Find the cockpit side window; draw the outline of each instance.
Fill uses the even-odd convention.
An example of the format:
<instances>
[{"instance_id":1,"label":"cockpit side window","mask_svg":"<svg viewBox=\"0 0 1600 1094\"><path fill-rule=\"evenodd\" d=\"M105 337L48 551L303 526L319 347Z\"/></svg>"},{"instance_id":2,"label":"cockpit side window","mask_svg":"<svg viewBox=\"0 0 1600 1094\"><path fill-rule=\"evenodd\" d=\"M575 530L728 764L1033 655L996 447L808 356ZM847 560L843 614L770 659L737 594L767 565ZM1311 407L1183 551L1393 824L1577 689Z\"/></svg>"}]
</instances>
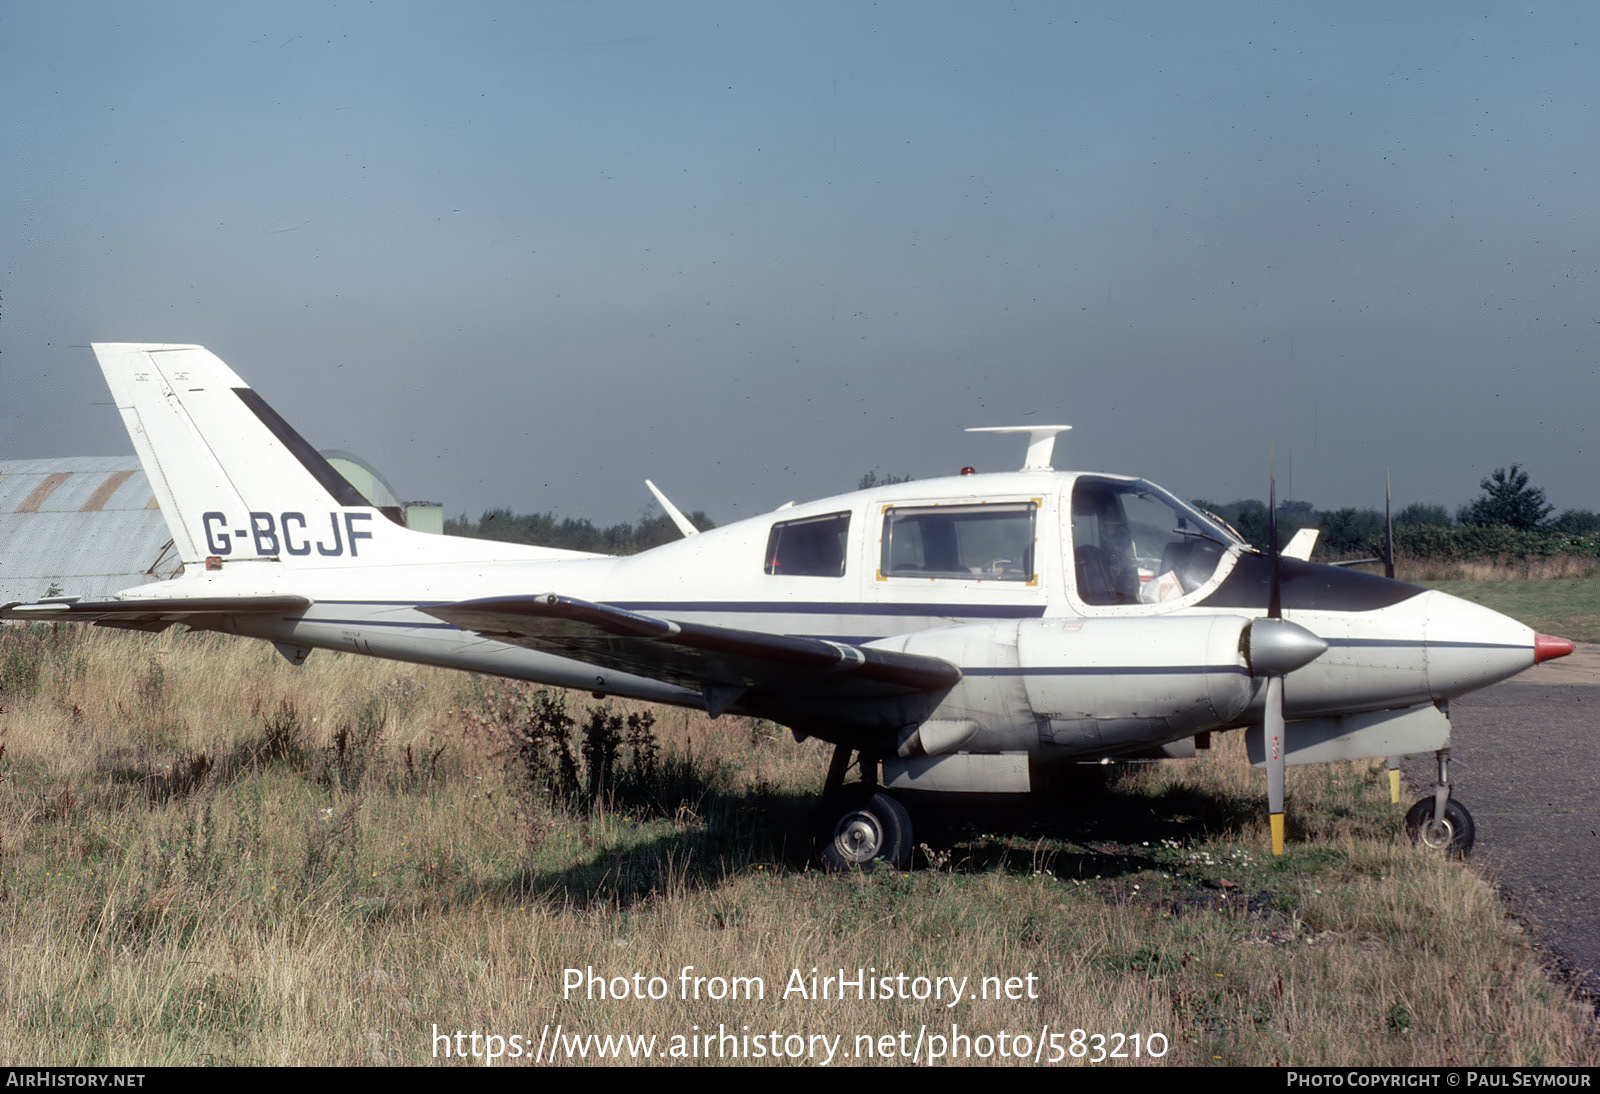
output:
<instances>
[{"instance_id":1,"label":"cockpit side window","mask_svg":"<svg viewBox=\"0 0 1600 1094\"><path fill-rule=\"evenodd\" d=\"M1193 509L1148 482L1108 480L1085 476L1078 478L1072 493L1073 562L1079 599L1090 605L1111 605L1155 603L1179 599L1208 581L1232 543L1224 542L1227 535Z\"/></svg>"},{"instance_id":2,"label":"cockpit side window","mask_svg":"<svg viewBox=\"0 0 1600 1094\"><path fill-rule=\"evenodd\" d=\"M840 512L822 516L776 523L771 528L766 550L765 573L770 575L840 577L845 571L850 512Z\"/></svg>"},{"instance_id":3,"label":"cockpit side window","mask_svg":"<svg viewBox=\"0 0 1600 1094\"><path fill-rule=\"evenodd\" d=\"M1034 561L1036 502L916 507L890 507L885 511L879 576L1011 581L1027 583L1035 580Z\"/></svg>"}]
</instances>

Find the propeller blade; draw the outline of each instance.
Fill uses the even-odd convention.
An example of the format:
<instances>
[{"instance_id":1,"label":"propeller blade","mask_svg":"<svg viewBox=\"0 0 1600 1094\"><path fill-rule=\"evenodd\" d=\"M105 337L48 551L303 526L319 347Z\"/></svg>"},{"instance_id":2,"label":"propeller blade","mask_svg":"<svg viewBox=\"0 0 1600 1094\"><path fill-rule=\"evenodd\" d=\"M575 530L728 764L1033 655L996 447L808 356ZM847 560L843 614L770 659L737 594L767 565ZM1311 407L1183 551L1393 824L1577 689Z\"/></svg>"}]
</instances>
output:
<instances>
[{"instance_id":1,"label":"propeller blade","mask_svg":"<svg viewBox=\"0 0 1600 1094\"><path fill-rule=\"evenodd\" d=\"M1273 854L1280 857L1284 852L1284 792L1286 761L1285 725L1283 692L1284 680L1282 676L1268 677L1263 729L1265 762L1268 786L1269 812Z\"/></svg>"},{"instance_id":2,"label":"propeller blade","mask_svg":"<svg viewBox=\"0 0 1600 1094\"><path fill-rule=\"evenodd\" d=\"M1273 666L1277 671L1267 677L1263 725L1264 755L1267 773L1269 816L1274 857L1284 854L1284 792L1286 760L1284 701L1284 674L1291 670L1281 663ZM1295 656L1310 652L1307 662L1326 649L1326 642L1293 624L1282 623L1280 572L1281 553L1278 546L1274 452L1271 462L1269 485L1269 544L1271 564L1267 618L1273 621L1259 640L1263 649L1285 643L1296 647ZM1257 641L1256 628L1252 627L1251 641ZM1312 639L1307 644L1301 635Z\"/></svg>"},{"instance_id":3,"label":"propeller blade","mask_svg":"<svg viewBox=\"0 0 1600 1094\"><path fill-rule=\"evenodd\" d=\"M1275 457L1269 481L1269 514L1268 535L1271 564L1268 609L1268 618L1275 619L1281 618L1280 574L1280 553L1278 545L1275 490Z\"/></svg>"},{"instance_id":4,"label":"propeller blade","mask_svg":"<svg viewBox=\"0 0 1600 1094\"><path fill-rule=\"evenodd\" d=\"M1394 557L1393 525L1391 511L1390 474L1386 469L1385 535L1385 549L1384 553L1385 577L1391 580L1395 578Z\"/></svg>"},{"instance_id":5,"label":"propeller blade","mask_svg":"<svg viewBox=\"0 0 1600 1094\"><path fill-rule=\"evenodd\" d=\"M1263 758L1267 773L1269 813L1274 856L1282 855L1284 846L1284 792L1287 745L1284 688L1287 674L1311 662L1328 649L1327 641L1298 624L1283 619L1256 619L1250 625L1245 652L1252 675L1265 678L1262 730L1263 734Z\"/></svg>"}]
</instances>

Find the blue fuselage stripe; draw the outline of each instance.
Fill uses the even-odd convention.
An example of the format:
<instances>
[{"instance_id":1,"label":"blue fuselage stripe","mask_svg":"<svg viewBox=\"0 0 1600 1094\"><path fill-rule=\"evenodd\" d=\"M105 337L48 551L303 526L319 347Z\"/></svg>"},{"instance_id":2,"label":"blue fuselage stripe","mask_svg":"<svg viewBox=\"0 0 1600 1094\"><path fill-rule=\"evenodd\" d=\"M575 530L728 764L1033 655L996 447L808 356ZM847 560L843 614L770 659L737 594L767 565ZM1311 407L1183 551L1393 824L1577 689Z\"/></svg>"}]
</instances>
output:
<instances>
[{"instance_id":1,"label":"blue fuselage stripe","mask_svg":"<svg viewBox=\"0 0 1600 1094\"><path fill-rule=\"evenodd\" d=\"M610 606L631 611L687 612L741 614L789 614L804 615L916 617L982 619L1041 618L1045 611L1044 604L1009 605L934 603L788 602L739 601L735 602L607 601Z\"/></svg>"},{"instance_id":2,"label":"blue fuselage stripe","mask_svg":"<svg viewBox=\"0 0 1600 1094\"><path fill-rule=\"evenodd\" d=\"M1127 666L1108 666L1104 666L962 667L963 676L995 676L999 677L1052 675L1057 676L1150 675L1189 675L1222 674L1249 676L1248 670L1238 665Z\"/></svg>"},{"instance_id":3,"label":"blue fuselage stripe","mask_svg":"<svg viewBox=\"0 0 1600 1094\"><path fill-rule=\"evenodd\" d=\"M653 611L675 616L683 613L831 617L865 617L919 619L941 622L1041 618L1045 610L1044 605L922 604L889 604L776 602L676 601L607 601L610 606L630 611ZM451 630L459 629L453 624L435 621L307 616L299 621L310 624ZM417 610L456 603L450 600L420 601L380 600L319 600L316 605ZM875 641L888 634L796 635L856 644Z\"/></svg>"},{"instance_id":4,"label":"blue fuselage stripe","mask_svg":"<svg viewBox=\"0 0 1600 1094\"><path fill-rule=\"evenodd\" d=\"M346 626L403 628L410 629L430 629L459 630L453 623L437 622L377 620L366 618L350 619L319 617L304 617L293 621L301 623Z\"/></svg>"},{"instance_id":5,"label":"blue fuselage stripe","mask_svg":"<svg viewBox=\"0 0 1600 1094\"><path fill-rule=\"evenodd\" d=\"M1531 645L1516 643L1498 643L1463 641L1445 641L1429 639L1373 639L1329 638L1326 643L1331 647L1376 648L1484 649L1532 650Z\"/></svg>"}]
</instances>

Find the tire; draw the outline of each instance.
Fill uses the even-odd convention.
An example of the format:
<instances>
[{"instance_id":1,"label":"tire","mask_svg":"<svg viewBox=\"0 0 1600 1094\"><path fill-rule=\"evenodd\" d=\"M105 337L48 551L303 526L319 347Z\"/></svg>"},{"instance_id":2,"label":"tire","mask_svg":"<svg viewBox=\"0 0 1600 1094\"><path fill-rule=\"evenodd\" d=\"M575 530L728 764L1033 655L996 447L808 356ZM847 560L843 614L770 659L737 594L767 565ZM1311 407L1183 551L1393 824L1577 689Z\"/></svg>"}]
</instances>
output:
<instances>
[{"instance_id":1,"label":"tire","mask_svg":"<svg viewBox=\"0 0 1600 1094\"><path fill-rule=\"evenodd\" d=\"M824 868L833 871L870 869L880 861L895 869L905 869L910 863L913 846L911 821L905 807L891 795L881 789L856 785L823 802L816 845L817 856Z\"/></svg>"},{"instance_id":2,"label":"tire","mask_svg":"<svg viewBox=\"0 0 1600 1094\"><path fill-rule=\"evenodd\" d=\"M1475 823L1466 808L1453 798L1447 801L1444 820L1440 825L1434 821L1434 797L1430 795L1418 800L1406 814L1405 829L1414 842L1457 858L1465 858L1475 841Z\"/></svg>"}]
</instances>

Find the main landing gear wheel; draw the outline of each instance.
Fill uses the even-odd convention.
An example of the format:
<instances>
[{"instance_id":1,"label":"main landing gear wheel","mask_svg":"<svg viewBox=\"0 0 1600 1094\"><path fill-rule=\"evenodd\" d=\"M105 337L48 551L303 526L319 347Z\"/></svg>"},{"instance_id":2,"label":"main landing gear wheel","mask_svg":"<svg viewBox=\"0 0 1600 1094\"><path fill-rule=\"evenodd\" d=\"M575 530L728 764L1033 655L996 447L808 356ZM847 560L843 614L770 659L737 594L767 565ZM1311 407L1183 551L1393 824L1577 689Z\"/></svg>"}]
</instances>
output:
<instances>
[{"instance_id":1,"label":"main landing gear wheel","mask_svg":"<svg viewBox=\"0 0 1600 1094\"><path fill-rule=\"evenodd\" d=\"M1443 820L1435 819L1435 797L1430 795L1418 800L1410 809L1405 817L1405 829L1414 841L1428 848L1445 852L1456 858L1464 857L1470 850L1475 840L1475 824L1468 810L1452 797L1447 801Z\"/></svg>"},{"instance_id":2,"label":"main landing gear wheel","mask_svg":"<svg viewBox=\"0 0 1600 1094\"><path fill-rule=\"evenodd\" d=\"M905 807L891 795L875 786L857 784L823 801L816 852L823 866L831 871L869 869L875 861L882 861L895 869L905 869L910 863L913 846L911 821Z\"/></svg>"}]
</instances>

